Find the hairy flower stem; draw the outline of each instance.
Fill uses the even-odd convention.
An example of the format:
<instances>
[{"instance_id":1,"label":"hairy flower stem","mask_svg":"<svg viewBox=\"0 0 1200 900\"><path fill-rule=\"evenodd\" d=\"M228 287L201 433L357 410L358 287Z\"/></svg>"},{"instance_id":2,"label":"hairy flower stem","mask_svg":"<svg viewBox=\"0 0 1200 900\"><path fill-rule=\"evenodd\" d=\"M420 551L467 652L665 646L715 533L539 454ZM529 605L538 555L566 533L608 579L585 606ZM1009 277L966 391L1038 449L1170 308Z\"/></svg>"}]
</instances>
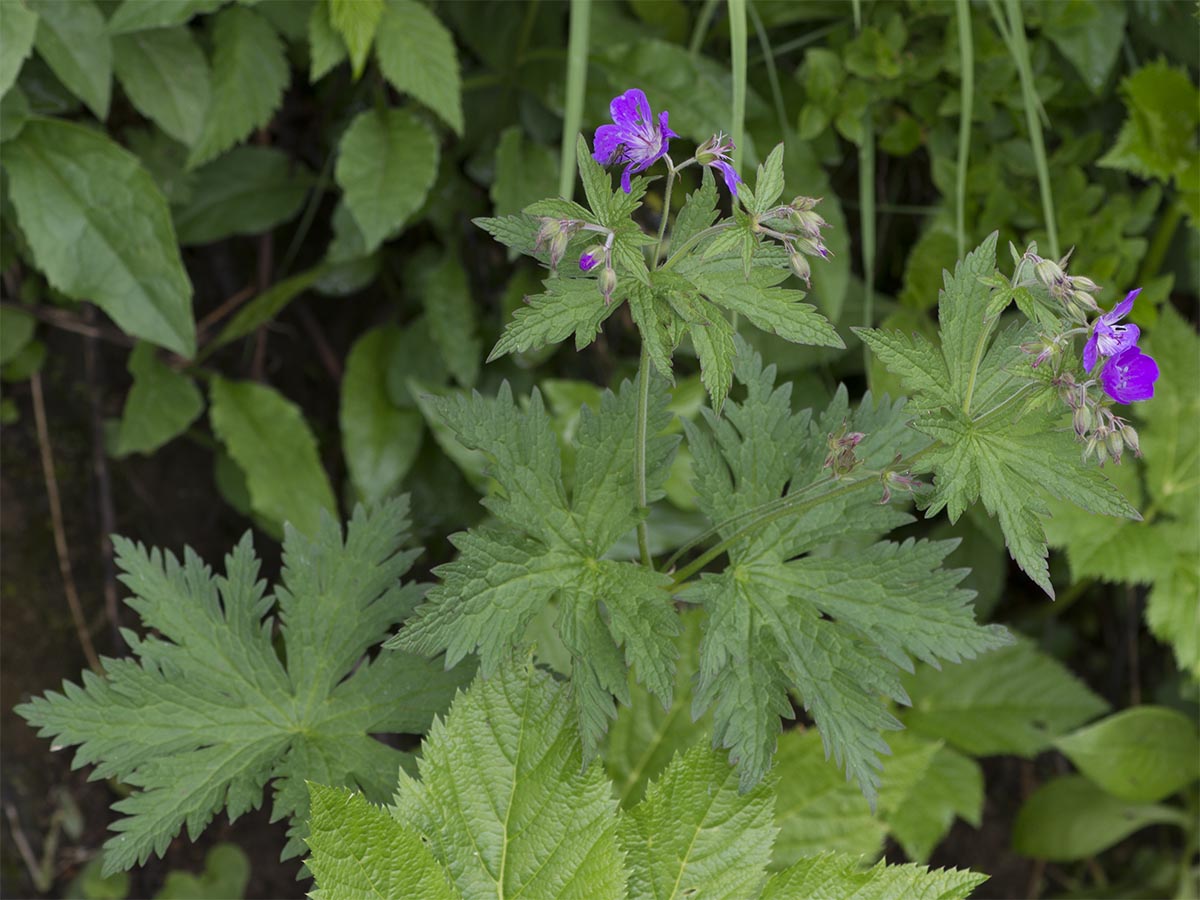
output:
<instances>
[{"instance_id":1,"label":"hairy flower stem","mask_svg":"<svg viewBox=\"0 0 1200 900\"><path fill-rule=\"evenodd\" d=\"M733 221L724 221L711 226L695 234L682 245L674 250L661 267L663 270L670 269L676 261L686 256L687 252L704 239L735 225Z\"/></svg>"},{"instance_id":2,"label":"hairy flower stem","mask_svg":"<svg viewBox=\"0 0 1200 900\"><path fill-rule=\"evenodd\" d=\"M660 254L670 213L672 190L677 169L668 154L665 158L668 168L668 173L663 198L663 205L658 233L653 255L652 268L658 268Z\"/></svg>"}]
</instances>

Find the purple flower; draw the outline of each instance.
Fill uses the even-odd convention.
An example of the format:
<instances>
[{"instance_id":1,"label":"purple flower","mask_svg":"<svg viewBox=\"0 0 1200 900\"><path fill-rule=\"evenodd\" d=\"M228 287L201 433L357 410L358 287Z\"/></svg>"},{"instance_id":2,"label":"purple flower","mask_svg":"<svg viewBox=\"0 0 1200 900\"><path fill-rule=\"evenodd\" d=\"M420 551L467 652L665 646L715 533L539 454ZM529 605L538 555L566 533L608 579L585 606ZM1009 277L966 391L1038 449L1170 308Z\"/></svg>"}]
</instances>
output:
<instances>
[{"instance_id":1,"label":"purple flower","mask_svg":"<svg viewBox=\"0 0 1200 900\"><path fill-rule=\"evenodd\" d=\"M622 174L621 182L623 191L631 193L631 175L645 170L667 153L669 139L677 136L667 125L668 111L661 112L656 123L644 91L634 88L613 99L610 105L610 114L615 124L601 126L596 130L593 158L604 167L622 162L628 164Z\"/></svg>"},{"instance_id":2,"label":"purple flower","mask_svg":"<svg viewBox=\"0 0 1200 900\"><path fill-rule=\"evenodd\" d=\"M1154 393L1154 383L1160 374L1155 360L1135 346L1129 346L1108 360L1104 365L1100 374L1100 382L1105 392L1114 400L1120 403L1128 403L1150 399Z\"/></svg>"},{"instance_id":3,"label":"purple flower","mask_svg":"<svg viewBox=\"0 0 1200 900\"><path fill-rule=\"evenodd\" d=\"M696 159L699 164L718 170L722 175L728 189L732 195L737 196L737 186L742 180L731 163L729 155L735 148L733 142L721 132L711 138L698 148L696 154Z\"/></svg>"},{"instance_id":4,"label":"purple flower","mask_svg":"<svg viewBox=\"0 0 1200 900\"><path fill-rule=\"evenodd\" d=\"M588 251L581 255L579 261L579 266L582 271L587 272L594 268L599 262L598 254L594 251Z\"/></svg>"},{"instance_id":5,"label":"purple flower","mask_svg":"<svg viewBox=\"0 0 1200 900\"><path fill-rule=\"evenodd\" d=\"M1123 301L1116 306L1108 313L1102 315L1094 322L1091 335L1084 348L1083 359L1085 371L1090 373L1096 365L1098 357L1113 357L1127 349L1135 346L1140 335L1140 329L1135 325L1120 325L1116 324L1130 312L1141 289L1139 288L1130 292Z\"/></svg>"}]
</instances>

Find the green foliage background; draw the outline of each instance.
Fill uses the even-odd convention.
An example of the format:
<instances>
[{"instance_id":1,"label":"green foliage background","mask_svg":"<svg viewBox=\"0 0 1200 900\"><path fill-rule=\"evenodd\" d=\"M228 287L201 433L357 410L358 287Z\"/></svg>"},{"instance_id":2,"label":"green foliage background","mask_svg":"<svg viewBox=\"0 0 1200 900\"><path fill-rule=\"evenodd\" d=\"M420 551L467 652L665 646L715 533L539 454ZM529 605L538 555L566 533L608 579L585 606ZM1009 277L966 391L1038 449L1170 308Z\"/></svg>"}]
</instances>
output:
<instances>
[{"instance_id":1,"label":"green foliage background","mask_svg":"<svg viewBox=\"0 0 1200 900\"><path fill-rule=\"evenodd\" d=\"M0 5L0 366L6 466L34 452L32 400L44 392L52 413L85 388L94 431L58 418L51 434L60 453L72 430L94 444L97 472L64 485L68 519L95 495L123 534L174 550L195 542L212 562L251 524L262 548L285 535L331 550L340 540L323 520L409 493L419 578L457 556L462 579L473 577L471 547L446 537L482 522L481 496L495 488L481 442L469 439L474 389L491 399L509 382L508 414L538 416L544 451L570 484L589 464L589 407L637 370L639 344L629 306L608 308L566 283L542 297L538 263L495 242L472 219L502 220L576 182L576 136L604 123L612 96L638 85L688 144L732 131L746 178L781 140L787 188L822 199L833 260L816 266L807 301L832 322L845 346L799 346L742 322L739 334L792 390L789 410L851 409L847 398L921 395L920 374L902 378L865 325L939 341L937 306L944 273L995 230L1000 248L1032 242L1103 285L1102 307L1143 286L1135 317L1163 371L1155 398L1133 410L1145 456L1105 470L1143 516L1141 522L1099 517L1049 499L1049 565L1017 559L1058 600L1051 604L1010 560L998 524L980 510L903 527L965 574L977 617L1024 636L1015 644L942 671L921 663L902 683L913 705L889 707L904 725L880 774L875 808L829 763L814 729L785 729L775 756L773 871L829 851L977 868L994 876L977 896L1015 896L1038 873L1041 893L1190 897L1196 886L1196 720L1200 651L1200 346L1195 333L1200 262L1196 8L1187 2L721 2L419 3L412 0L4 0ZM633 806L679 751L712 733L713 713L691 722L692 673L706 686L694 620L658 630L656 640L678 642L678 674L604 689L623 700L600 755L622 809ZM657 555L679 548L705 527L692 477L705 464L685 448L660 472L651 531ZM708 367L700 339L675 356L675 385L656 402L697 435L705 393L740 403L750 379ZM420 680L435 699L387 729L364 712L351 731L422 731L470 672ZM105 562L89 520L71 530L90 615L101 612ZM109 789L77 786L92 817L76 842L90 853L102 843ZM154 657L156 636L140 645L121 611L100 652ZM551 667L574 671L544 612L528 622ZM371 621L334 664L337 682L391 623ZM155 580L149 555L120 543L120 563L135 580ZM152 608L183 589L140 592L142 624L170 634ZM568 313L547 331L521 327L547 302ZM44 580L46 596L18 598L6 585L3 603L59 604L60 582ZM635 557L623 519L610 526L613 560ZM314 778L272 744L274 777ZM485 629L458 656L480 644L485 670L504 661ZM5 710L52 686L50 678L26 677ZM653 231L664 211L656 183L638 216ZM1007 491L1053 488L1053 473L1024 474ZM689 169L675 200L712 191ZM346 778L328 774L387 799L390 781ZM480 530L471 540L515 543L531 536ZM26 878L7 838L4 877ZM20 583L22 560L5 553L5 582ZM303 810L302 784L292 783L283 807ZM37 623L5 627L6 649ZM145 837L121 862L144 859L154 841ZM227 805L250 808L261 781ZM271 871L285 837L253 869ZM580 351L543 344L575 335ZM99 771L126 778L135 761ZM849 532L839 550L866 552ZM150 523L170 522L170 543ZM376 596L346 596L366 609Z\"/></svg>"}]
</instances>

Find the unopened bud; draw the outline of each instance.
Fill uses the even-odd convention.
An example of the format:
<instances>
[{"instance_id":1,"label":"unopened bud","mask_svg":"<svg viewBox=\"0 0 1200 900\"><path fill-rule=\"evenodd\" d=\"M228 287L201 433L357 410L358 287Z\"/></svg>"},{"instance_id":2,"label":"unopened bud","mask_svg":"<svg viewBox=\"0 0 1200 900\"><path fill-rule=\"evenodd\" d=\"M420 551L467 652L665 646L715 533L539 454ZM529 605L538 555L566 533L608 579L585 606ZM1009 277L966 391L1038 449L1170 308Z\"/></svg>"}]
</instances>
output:
<instances>
[{"instance_id":1,"label":"unopened bud","mask_svg":"<svg viewBox=\"0 0 1200 900\"><path fill-rule=\"evenodd\" d=\"M1053 260L1041 259L1034 266L1035 274L1040 281L1048 288L1053 289L1056 284L1063 282L1064 278L1064 274L1061 268Z\"/></svg>"},{"instance_id":2,"label":"unopened bud","mask_svg":"<svg viewBox=\"0 0 1200 900\"><path fill-rule=\"evenodd\" d=\"M1081 289L1077 289L1072 292L1071 296L1076 305L1083 309L1091 312L1095 312L1099 311L1099 307L1092 295L1086 291Z\"/></svg>"},{"instance_id":3,"label":"unopened bud","mask_svg":"<svg viewBox=\"0 0 1200 900\"><path fill-rule=\"evenodd\" d=\"M820 241L822 227L827 227L827 222L818 214L812 211L793 208L789 217L793 226L800 232L816 241Z\"/></svg>"},{"instance_id":4,"label":"unopened bud","mask_svg":"<svg viewBox=\"0 0 1200 900\"><path fill-rule=\"evenodd\" d=\"M1069 279L1071 285L1074 290L1087 292L1092 294L1096 293L1100 290L1100 286L1086 276L1070 276Z\"/></svg>"},{"instance_id":5,"label":"unopened bud","mask_svg":"<svg viewBox=\"0 0 1200 900\"><path fill-rule=\"evenodd\" d=\"M816 205L820 203L822 198L814 198L802 196L797 196L792 201L790 205L793 210L804 212L814 209Z\"/></svg>"},{"instance_id":6,"label":"unopened bud","mask_svg":"<svg viewBox=\"0 0 1200 900\"><path fill-rule=\"evenodd\" d=\"M1081 459L1083 463L1087 463L1088 459L1095 453L1099 443L1096 437L1092 436L1087 441L1081 455Z\"/></svg>"},{"instance_id":7,"label":"unopened bud","mask_svg":"<svg viewBox=\"0 0 1200 900\"><path fill-rule=\"evenodd\" d=\"M1119 464L1124 447L1124 443L1121 435L1118 431L1114 430L1107 435L1105 442L1107 451L1114 461Z\"/></svg>"},{"instance_id":8,"label":"unopened bud","mask_svg":"<svg viewBox=\"0 0 1200 900\"><path fill-rule=\"evenodd\" d=\"M809 287L811 287L811 267L805 256L800 253L789 242L788 246L789 254L789 262L793 272L800 279Z\"/></svg>"},{"instance_id":9,"label":"unopened bud","mask_svg":"<svg viewBox=\"0 0 1200 900\"><path fill-rule=\"evenodd\" d=\"M1133 451L1135 457L1141 457L1138 433L1132 426L1127 424L1122 426L1121 431L1121 436L1124 443L1127 447Z\"/></svg>"},{"instance_id":10,"label":"unopened bud","mask_svg":"<svg viewBox=\"0 0 1200 900\"><path fill-rule=\"evenodd\" d=\"M617 277L614 269L610 267L605 267L601 272L598 280L600 292L604 299L606 306L612 302L612 296L617 286Z\"/></svg>"},{"instance_id":11,"label":"unopened bud","mask_svg":"<svg viewBox=\"0 0 1200 900\"><path fill-rule=\"evenodd\" d=\"M1082 439L1091 429L1094 424L1094 416L1090 408L1086 405L1081 405L1075 411L1073 417L1073 424L1075 432L1078 438Z\"/></svg>"}]
</instances>

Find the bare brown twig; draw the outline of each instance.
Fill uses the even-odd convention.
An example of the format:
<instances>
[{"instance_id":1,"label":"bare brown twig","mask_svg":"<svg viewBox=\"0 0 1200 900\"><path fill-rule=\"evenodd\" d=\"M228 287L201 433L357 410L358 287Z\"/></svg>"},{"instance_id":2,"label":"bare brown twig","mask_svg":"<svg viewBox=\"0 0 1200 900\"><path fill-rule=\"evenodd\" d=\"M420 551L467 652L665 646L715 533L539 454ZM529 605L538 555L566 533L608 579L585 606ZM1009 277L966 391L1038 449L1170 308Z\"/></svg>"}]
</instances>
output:
<instances>
[{"instance_id":1,"label":"bare brown twig","mask_svg":"<svg viewBox=\"0 0 1200 900\"><path fill-rule=\"evenodd\" d=\"M249 285L231 295L214 310L202 318L197 325L198 334L203 334L216 323L231 313L247 300L256 295L257 291L254 285Z\"/></svg>"},{"instance_id":2,"label":"bare brown twig","mask_svg":"<svg viewBox=\"0 0 1200 900\"><path fill-rule=\"evenodd\" d=\"M104 672L87 628L73 577L63 522L62 510L47 422L40 373L35 372L30 379L35 421L42 466L49 501L56 551L67 600L81 646L91 668L98 673Z\"/></svg>"},{"instance_id":3,"label":"bare brown twig","mask_svg":"<svg viewBox=\"0 0 1200 900\"><path fill-rule=\"evenodd\" d=\"M126 347L135 346L135 340L118 331L82 321L67 311L43 306L27 306L5 302L4 307L22 311L51 326Z\"/></svg>"}]
</instances>

